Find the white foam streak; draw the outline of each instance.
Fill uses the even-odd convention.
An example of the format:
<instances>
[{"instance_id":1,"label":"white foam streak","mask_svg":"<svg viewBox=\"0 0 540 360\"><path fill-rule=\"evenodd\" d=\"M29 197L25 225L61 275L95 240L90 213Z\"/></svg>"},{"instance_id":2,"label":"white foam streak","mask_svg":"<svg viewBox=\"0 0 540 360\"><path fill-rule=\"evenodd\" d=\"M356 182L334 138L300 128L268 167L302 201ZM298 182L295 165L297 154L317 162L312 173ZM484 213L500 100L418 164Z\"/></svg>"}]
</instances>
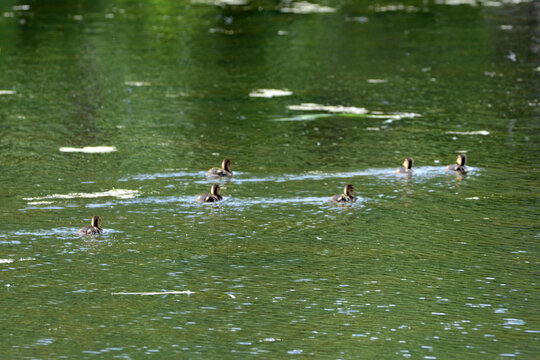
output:
<instances>
[{"instance_id":1,"label":"white foam streak","mask_svg":"<svg viewBox=\"0 0 540 360\"><path fill-rule=\"evenodd\" d=\"M16 91L12 90L0 90L0 95L9 95L16 94Z\"/></svg>"},{"instance_id":2,"label":"white foam streak","mask_svg":"<svg viewBox=\"0 0 540 360\"><path fill-rule=\"evenodd\" d=\"M63 147L59 148L59 151L64 152L72 152L93 153L106 153L113 152L117 151L117 148L113 146L96 146L94 147L85 147L81 148L67 147Z\"/></svg>"},{"instance_id":3,"label":"white foam streak","mask_svg":"<svg viewBox=\"0 0 540 360\"><path fill-rule=\"evenodd\" d=\"M254 90L248 95L251 97L258 97L267 98L278 97L289 96L293 94L293 92L286 89L280 90L282 89L256 89L258 90Z\"/></svg>"},{"instance_id":4,"label":"white foam streak","mask_svg":"<svg viewBox=\"0 0 540 360\"><path fill-rule=\"evenodd\" d=\"M454 131L449 131L445 132L446 134L465 135L481 135L486 136L490 134L489 131L483 130L479 130L481 131L470 131L466 132Z\"/></svg>"},{"instance_id":5,"label":"white foam streak","mask_svg":"<svg viewBox=\"0 0 540 360\"><path fill-rule=\"evenodd\" d=\"M325 111L333 113L361 114L367 114L368 110L364 108L354 107L348 107L340 105L334 106L328 105L324 105L313 103L303 103L299 105L289 105L288 109L292 110L303 111Z\"/></svg>"},{"instance_id":6,"label":"white foam streak","mask_svg":"<svg viewBox=\"0 0 540 360\"><path fill-rule=\"evenodd\" d=\"M63 199L86 198L113 197L121 199L129 199L139 195L139 191L135 190L119 189L114 189L107 191L103 192L87 193L79 193L59 194L55 194L47 196L34 198L23 198L24 200L31 201L37 201L47 199Z\"/></svg>"},{"instance_id":7,"label":"white foam streak","mask_svg":"<svg viewBox=\"0 0 540 360\"><path fill-rule=\"evenodd\" d=\"M152 85L148 82L140 81L125 81L124 84L130 86L139 87L148 86Z\"/></svg>"},{"instance_id":8,"label":"white foam streak","mask_svg":"<svg viewBox=\"0 0 540 360\"><path fill-rule=\"evenodd\" d=\"M296 2L291 5L293 6L281 8L280 12L287 13L301 14L324 13L332 13L336 11L336 9L331 7L323 6L305 1L299 1L301 2Z\"/></svg>"},{"instance_id":9,"label":"white foam streak","mask_svg":"<svg viewBox=\"0 0 540 360\"><path fill-rule=\"evenodd\" d=\"M336 172L332 173L322 172L311 172L303 174L285 174L281 176L261 178L244 178L234 177L229 180L231 182L238 183L263 182L267 181L276 182L284 182L298 180L319 180L335 178L348 178L368 176L373 176L381 178L397 178L393 168L384 168L382 169L370 169L347 172ZM412 174L409 175L414 178L423 177L432 177L446 174L445 167L437 166L423 166L414 168ZM473 168L468 168L470 175L477 169Z\"/></svg>"},{"instance_id":10,"label":"white foam streak","mask_svg":"<svg viewBox=\"0 0 540 360\"><path fill-rule=\"evenodd\" d=\"M185 291L171 291L151 292L131 292L115 293L111 293L111 295L141 295L145 296L158 295L181 294L186 294L188 295L196 293L191 291L187 290Z\"/></svg>"},{"instance_id":11,"label":"white foam streak","mask_svg":"<svg viewBox=\"0 0 540 360\"><path fill-rule=\"evenodd\" d=\"M421 117L421 114L401 112L390 114L382 113L384 112L374 111L370 112L365 108L361 107L337 105L324 105L313 103L303 103L299 105L290 105L286 107L290 110L301 111L323 111L331 113L361 115L372 118L389 119L384 123L390 123L395 120L399 120L405 118ZM280 119L280 121L289 120L303 120L299 117L292 117L294 118ZM317 114L314 118L323 116L323 114ZM304 120L311 120L308 116Z\"/></svg>"},{"instance_id":12,"label":"white foam streak","mask_svg":"<svg viewBox=\"0 0 540 360\"><path fill-rule=\"evenodd\" d=\"M182 171L178 172L159 173L151 174L140 174L134 175L129 177L129 179L140 180L154 180L160 178L168 178L173 177L177 178L190 177L196 177L205 176L206 172L185 172ZM128 181L128 178L123 178L118 181Z\"/></svg>"},{"instance_id":13,"label":"white foam streak","mask_svg":"<svg viewBox=\"0 0 540 360\"><path fill-rule=\"evenodd\" d=\"M499 1L493 0L436 0L435 4L441 5L445 5L456 6L461 5L478 6L480 5L488 7L499 7L505 5L515 5L523 3L529 3L534 0L497 0Z\"/></svg>"},{"instance_id":14,"label":"white foam streak","mask_svg":"<svg viewBox=\"0 0 540 360\"><path fill-rule=\"evenodd\" d=\"M245 0L192 0L193 3L198 4L203 4L219 6L236 6L247 5L249 1Z\"/></svg>"}]
</instances>

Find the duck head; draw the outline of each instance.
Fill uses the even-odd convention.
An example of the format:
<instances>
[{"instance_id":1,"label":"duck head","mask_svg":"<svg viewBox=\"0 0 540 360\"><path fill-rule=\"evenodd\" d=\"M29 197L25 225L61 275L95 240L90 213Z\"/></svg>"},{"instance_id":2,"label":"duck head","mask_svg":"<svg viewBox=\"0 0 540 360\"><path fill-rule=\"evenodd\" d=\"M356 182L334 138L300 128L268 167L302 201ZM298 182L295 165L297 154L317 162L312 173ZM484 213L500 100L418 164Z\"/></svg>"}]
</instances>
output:
<instances>
[{"instance_id":1,"label":"duck head","mask_svg":"<svg viewBox=\"0 0 540 360\"><path fill-rule=\"evenodd\" d=\"M344 195L348 197L349 198L353 198L354 196L355 190L352 184L346 184L344 188Z\"/></svg>"},{"instance_id":2,"label":"duck head","mask_svg":"<svg viewBox=\"0 0 540 360\"><path fill-rule=\"evenodd\" d=\"M465 166L466 160L466 155L464 154L459 154L456 161L457 161L457 164L461 166Z\"/></svg>"},{"instance_id":3,"label":"duck head","mask_svg":"<svg viewBox=\"0 0 540 360\"><path fill-rule=\"evenodd\" d=\"M231 160L227 158L224 158L222 162L222 169L223 169L228 172L231 172Z\"/></svg>"},{"instance_id":4,"label":"duck head","mask_svg":"<svg viewBox=\"0 0 540 360\"><path fill-rule=\"evenodd\" d=\"M219 185L220 184L213 184L211 188L211 194L216 196L219 197L221 196L221 189Z\"/></svg>"},{"instance_id":5,"label":"duck head","mask_svg":"<svg viewBox=\"0 0 540 360\"><path fill-rule=\"evenodd\" d=\"M100 228L101 226L102 221L99 215L94 215L91 220L91 225L95 227Z\"/></svg>"},{"instance_id":6,"label":"duck head","mask_svg":"<svg viewBox=\"0 0 540 360\"><path fill-rule=\"evenodd\" d=\"M411 170L413 165L413 159L409 157L406 157L403 163L403 167L409 170Z\"/></svg>"}]
</instances>

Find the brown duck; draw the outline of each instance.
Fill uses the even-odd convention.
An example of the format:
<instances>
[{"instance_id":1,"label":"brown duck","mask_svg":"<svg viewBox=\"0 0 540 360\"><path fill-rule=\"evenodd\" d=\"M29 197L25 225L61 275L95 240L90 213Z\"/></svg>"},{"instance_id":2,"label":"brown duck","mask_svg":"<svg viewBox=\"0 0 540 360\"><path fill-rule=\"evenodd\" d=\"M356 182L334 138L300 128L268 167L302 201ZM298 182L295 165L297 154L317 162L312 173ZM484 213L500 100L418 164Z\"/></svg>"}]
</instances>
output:
<instances>
[{"instance_id":1,"label":"brown duck","mask_svg":"<svg viewBox=\"0 0 540 360\"><path fill-rule=\"evenodd\" d=\"M210 193L205 193L198 196L196 201L200 203L206 203L217 202L223 199L221 195L221 189L219 185L217 184L213 184L211 188Z\"/></svg>"},{"instance_id":2,"label":"brown duck","mask_svg":"<svg viewBox=\"0 0 540 360\"><path fill-rule=\"evenodd\" d=\"M85 226L79 229L78 232L79 235L97 235L102 234L103 230L101 226L102 221L99 215L94 215L91 220L91 225Z\"/></svg>"},{"instance_id":3,"label":"brown duck","mask_svg":"<svg viewBox=\"0 0 540 360\"><path fill-rule=\"evenodd\" d=\"M453 171L462 172L466 172L467 170L465 166L466 160L466 155L464 154L459 154L456 161L458 163L456 164L449 165L446 167L446 171Z\"/></svg>"},{"instance_id":4,"label":"brown duck","mask_svg":"<svg viewBox=\"0 0 540 360\"><path fill-rule=\"evenodd\" d=\"M215 167L208 170L207 175L209 177L230 177L232 176L231 165L231 160L226 158L222 160L222 166L221 168Z\"/></svg>"},{"instance_id":5,"label":"brown duck","mask_svg":"<svg viewBox=\"0 0 540 360\"><path fill-rule=\"evenodd\" d=\"M405 159L403 163L403 167L400 167L395 170L395 173L398 174L408 174L412 173L413 159L409 157L405 158Z\"/></svg>"},{"instance_id":6,"label":"brown duck","mask_svg":"<svg viewBox=\"0 0 540 360\"><path fill-rule=\"evenodd\" d=\"M344 188L344 193L339 195L333 195L328 201L332 203L342 203L355 202L357 198L353 196L355 192L353 185L349 184L346 184Z\"/></svg>"}]
</instances>

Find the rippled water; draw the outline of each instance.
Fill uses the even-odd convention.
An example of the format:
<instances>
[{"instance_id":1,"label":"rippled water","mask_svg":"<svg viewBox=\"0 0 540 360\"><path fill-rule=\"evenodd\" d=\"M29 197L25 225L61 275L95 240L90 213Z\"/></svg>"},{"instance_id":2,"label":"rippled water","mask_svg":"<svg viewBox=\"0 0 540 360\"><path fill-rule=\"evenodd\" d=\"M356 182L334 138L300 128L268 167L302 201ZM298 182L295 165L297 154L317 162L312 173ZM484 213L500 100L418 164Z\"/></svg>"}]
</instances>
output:
<instances>
[{"instance_id":1,"label":"rippled water","mask_svg":"<svg viewBox=\"0 0 540 360\"><path fill-rule=\"evenodd\" d=\"M399 358L442 359L471 358L534 358L540 350L538 239L538 167L539 113L538 4L528 1L435 1L404 3L349 1L286 1L220 0L128 2L122 1L56 1L38 2L0 1L0 280L2 354L6 358L138 358L148 354L162 358ZM205 172L226 157L232 159L234 177L220 180L206 179ZM344 207L327 203L346 183L354 184L359 201ZM103 236L79 238L76 233L96 213L103 219ZM215 182L221 183L224 200L217 204L196 204L195 199ZM467 153L469 172L463 175L444 172L460 153ZM414 173L408 177L393 173L407 155L415 159Z\"/></svg>"}]
</instances>

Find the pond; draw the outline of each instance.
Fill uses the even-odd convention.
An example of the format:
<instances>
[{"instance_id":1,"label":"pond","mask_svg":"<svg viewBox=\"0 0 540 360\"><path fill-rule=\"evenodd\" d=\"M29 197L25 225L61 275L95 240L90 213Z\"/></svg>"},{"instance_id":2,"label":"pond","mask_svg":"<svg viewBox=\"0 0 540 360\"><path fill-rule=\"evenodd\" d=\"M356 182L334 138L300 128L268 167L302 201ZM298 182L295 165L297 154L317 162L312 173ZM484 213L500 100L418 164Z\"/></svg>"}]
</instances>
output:
<instances>
[{"instance_id":1,"label":"pond","mask_svg":"<svg viewBox=\"0 0 540 360\"><path fill-rule=\"evenodd\" d=\"M36 1L0 1L0 281L2 354L7 358L210 358L276 358L381 359L534 358L540 350L539 231L539 31L540 5L531 1L432 0L407 2L340 0L292 1L262 0ZM224 158L231 158L233 177L215 180L205 176L207 169L219 166ZM212 183L220 183L224 200L215 204L196 204L196 195L209 192ZM76 232L95 215L102 217L103 235L79 237ZM353 183L358 201L334 206L326 200ZM444 171L462 153L467 155L468 173ZM414 159L412 174L393 174L407 156Z\"/></svg>"}]
</instances>

